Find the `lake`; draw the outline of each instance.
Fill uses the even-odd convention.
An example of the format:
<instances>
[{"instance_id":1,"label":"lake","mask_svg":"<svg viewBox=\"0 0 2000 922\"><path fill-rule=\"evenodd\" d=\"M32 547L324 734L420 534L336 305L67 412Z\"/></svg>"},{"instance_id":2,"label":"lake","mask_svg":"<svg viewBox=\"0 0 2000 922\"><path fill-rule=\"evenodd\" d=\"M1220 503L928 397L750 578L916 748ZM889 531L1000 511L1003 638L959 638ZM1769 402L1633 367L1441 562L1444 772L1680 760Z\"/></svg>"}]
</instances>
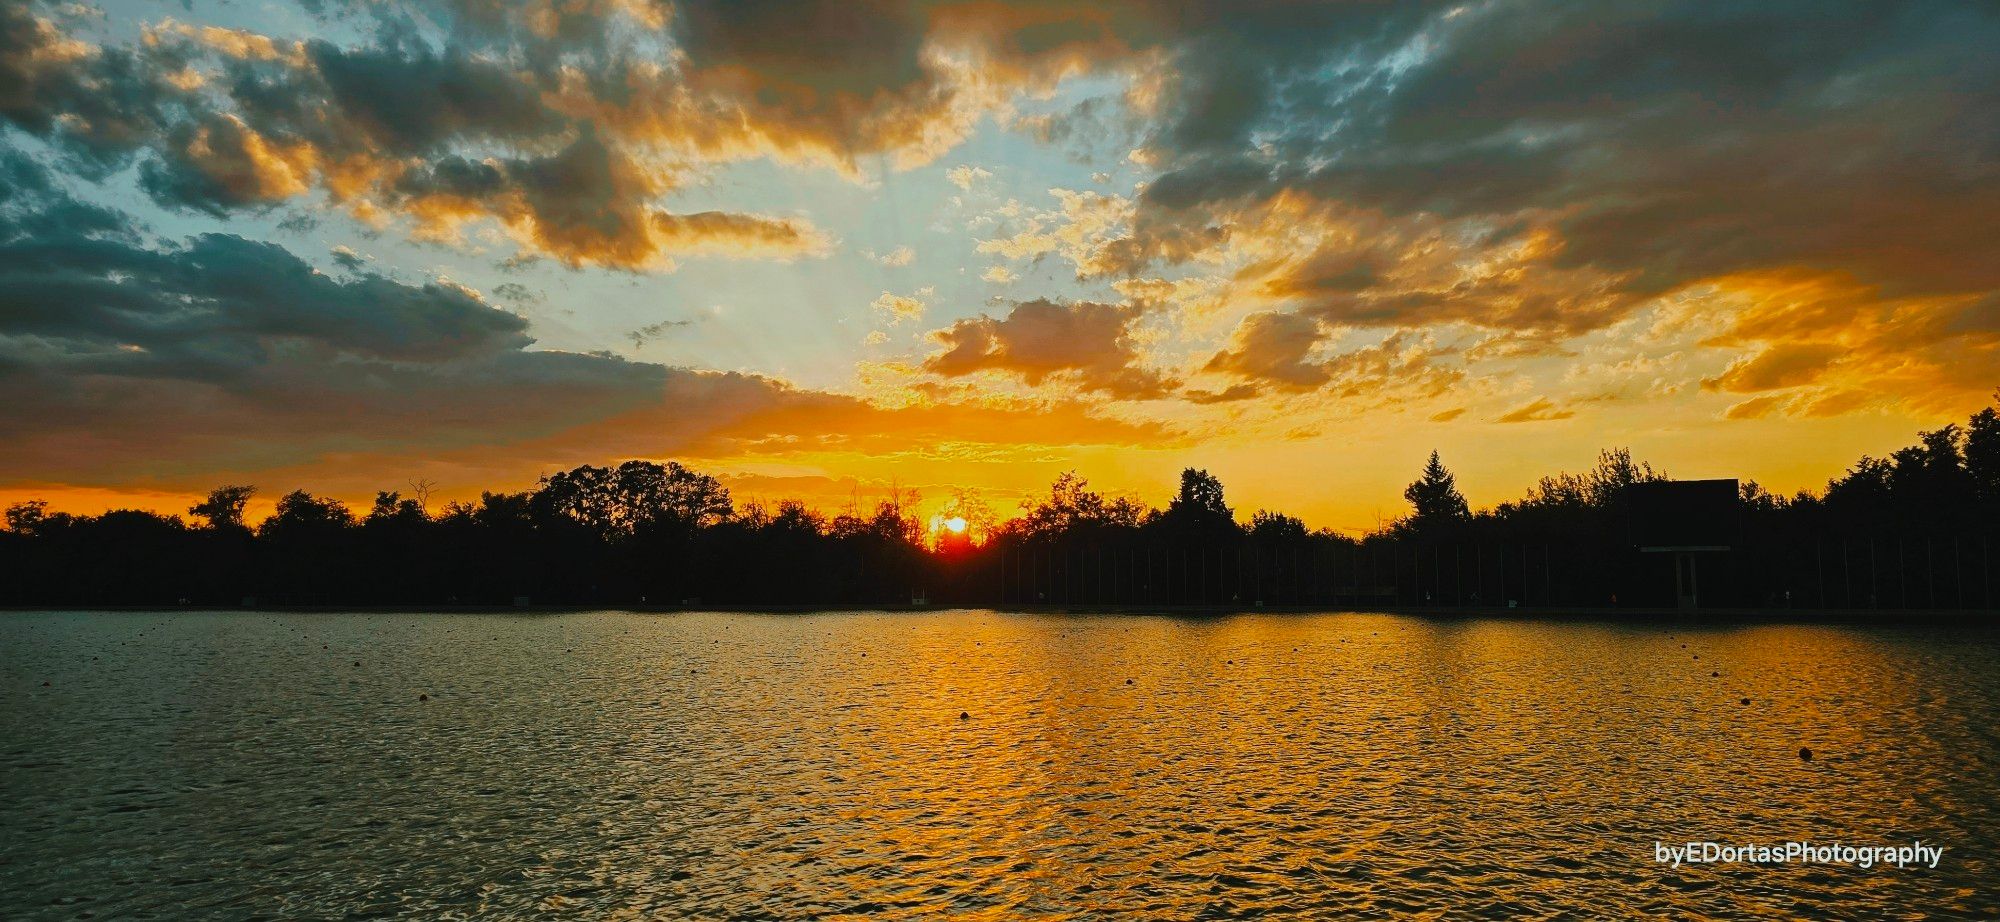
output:
<instances>
[{"instance_id":1,"label":"lake","mask_svg":"<svg viewBox=\"0 0 2000 922\"><path fill-rule=\"evenodd\" d=\"M0 614L0 916L8 919L334 917L1067 918L1385 915L1439 910L1488 917L2000 915L2000 634L1971 629L1413 617L1349 613L1176 617L949 612L786 614L348 614L171 611ZM1939 866L1658 864L1655 843L1942 844Z\"/></svg>"}]
</instances>

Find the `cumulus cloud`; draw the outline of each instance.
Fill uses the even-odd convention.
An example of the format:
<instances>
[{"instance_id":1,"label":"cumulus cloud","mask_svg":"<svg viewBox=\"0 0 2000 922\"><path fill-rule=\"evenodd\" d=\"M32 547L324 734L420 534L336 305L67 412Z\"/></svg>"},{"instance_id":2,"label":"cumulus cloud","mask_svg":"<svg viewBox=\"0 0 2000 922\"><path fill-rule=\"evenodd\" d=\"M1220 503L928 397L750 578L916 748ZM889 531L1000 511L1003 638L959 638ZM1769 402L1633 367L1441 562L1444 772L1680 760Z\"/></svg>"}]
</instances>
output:
<instances>
[{"instance_id":1,"label":"cumulus cloud","mask_svg":"<svg viewBox=\"0 0 2000 922\"><path fill-rule=\"evenodd\" d=\"M336 245L329 251L335 264L346 270L357 272L364 270L368 259L350 247L343 245Z\"/></svg>"},{"instance_id":2,"label":"cumulus cloud","mask_svg":"<svg viewBox=\"0 0 2000 922\"><path fill-rule=\"evenodd\" d=\"M885 253L876 253L872 251L864 251L864 256L874 262L885 267L896 268L907 266L914 262L915 254L913 249L905 244L896 247Z\"/></svg>"},{"instance_id":3,"label":"cumulus cloud","mask_svg":"<svg viewBox=\"0 0 2000 922\"><path fill-rule=\"evenodd\" d=\"M379 225L405 219L424 240L458 240L464 223L491 219L506 228L526 255L549 256L568 265L671 270L675 257L692 255L782 259L826 253L829 239L806 219L717 212L681 214L662 206L692 166L688 156L666 156L615 121L559 107L563 86L585 59L607 67L629 52L612 40L620 26L562 15L487 22L473 9L444 9L476 26L443 43L387 12L373 44L346 48L321 39L284 40L226 29L165 23L148 30L137 48L104 48L77 41L31 8L12 4L0 17L0 118L60 145L97 175L137 161L141 188L164 205L223 216L235 210L270 208L318 190L365 221ZM597 53L556 63L557 48L592 48ZM666 18L640 15L639 28L664 29ZM220 79L190 79L196 64L221 73ZM559 25L573 33L562 37L543 32Z\"/></svg>"},{"instance_id":4,"label":"cumulus cloud","mask_svg":"<svg viewBox=\"0 0 2000 922\"><path fill-rule=\"evenodd\" d=\"M1787 273L1863 286L1871 295L1832 303L1900 314L1935 338L1894 361L1931 367L1877 383L1916 403L1938 384L1964 399L1961 381L1995 370L1985 338L1997 317L1963 308L2000 290L2000 244L1981 229L2000 202L2000 158L1994 157L2000 63L1983 49L2000 39L2000 14L1963 4L1668 4L1606 12L1600 4L1501 2L1482 4L1359 4L1232 9L1186 8L1161 16L1151 65L1142 66L1125 103L1146 128L1132 161L1155 172L1120 220L1085 230L1085 216L1049 212L1038 227L987 242L990 253L1063 255L1086 277L1129 277L1178 266L1219 267L1229 286L1222 299L1246 312L1284 311L1342 326L1406 328L1473 323L1560 351L1564 341L1605 329L1664 297L1688 297L1736 279ZM1929 357L1947 352L1981 371L1961 374Z\"/></svg>"},{"instance_id":5,"label":"cumulus cloud","mask_svg":"<svg viewBox=\"0 0 2000 922\"><path fill-rule=\"evenodd\" d=\"M923 369L949 378L988 370L1015 375L1032 386L1057 377L1082 389L1125 399L1147 399L1164 396L1174 385L1158 372L1144 367L1132 327L1141 312L1135 307L1085 301L1062 303L1041 299L1017 303L1004 318L980 317L962 320L931 334L940 349L924 360Z\"/></svg>"},{"instance_id":6,"label":"cumulus cloud","mask_svg":"<svg viewBox=\"0 0 2000 922\"><path fill-rule=\"evenodd\" d=\"M885 291L872 302L872 309L887 315L891 324L900 323L905 320L916 320L922 317L926 308L926 303L918 297L893 294Z\"/></svg>"},{"instance_id":7,"label":"cumulus cloud","mask_svg":"<svg viewBox=\"0 0 2000 922\"><path fill-rule=\"evenodd\" d=\"M992 177L992 173L984 168L970 165L960 165L949 169L946 173L947 180L962 191L969 191L974 185Z\"/></svg>"},{"instance_id":8,"label":"cumulus cloud","mask_svg":"<svg viewBox=\"0 0 2000 922\"><path fill-rule=\"evenodd\" d=\"M1211 358L1204 367L1205 371L1226 373L1249 379L1263 381L1291 390L1309 390L1324 384L1331 376L1325 365L1308 358L1323 335L1316 320L1295 314L1265 312L1245 318L1234 333L1230 344Z\"/></svg>"},{"instance_id":9,"label":"cumulus cloud","mask_svg":"<svg viewBox=\"0 0 2000 922\"><path fill-rule=\"evenodd\" d=\"M517 239L572 266L599 265L620 268L668 267L676 255L781 258L824 254L830 242L810 224L792 219L720 212L673 214L648 204L664 190L664 179L588 129L556 153L543 157L473 160L453 156L404 175L396 185L399 206L413 214L432 237L454 237L462 222L490 216L502 222Z\"/></svg>"},{"instance_id":10,"label":"cumulus cloud","mask_svg":"<svg viewBox=\"0 0 2000 922\"><path fill-rule=\"evenodd\" d=\"M1424 335L1400 330L1373 344L1322 355L1321 344L1327 332L1317 319L1299 314L1264 312L1246 316L1231 336L1229 342L1203 365L1203 372L1222 374L1292 392L1324 390L1339 397L1377 396L1392 393L1421 397L1436 397L1463 377L1463 372L1440 361L1450 353Z\"/></svg>"}]
</instances>

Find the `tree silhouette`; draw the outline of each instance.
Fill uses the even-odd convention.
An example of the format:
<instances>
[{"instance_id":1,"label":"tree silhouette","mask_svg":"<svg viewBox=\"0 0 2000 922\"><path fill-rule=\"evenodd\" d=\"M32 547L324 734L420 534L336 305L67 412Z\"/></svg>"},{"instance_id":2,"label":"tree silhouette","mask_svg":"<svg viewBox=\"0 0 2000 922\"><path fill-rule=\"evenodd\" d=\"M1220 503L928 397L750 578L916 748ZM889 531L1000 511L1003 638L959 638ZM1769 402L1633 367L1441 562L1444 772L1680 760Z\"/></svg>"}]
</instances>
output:
<instances>
[{"instance_id":1,"label":"tree silhouette","mask_svg":"<svg viewBox=\"0 0 2000 922\"><path fill-rule=\"evenodd\" d=\"M2000 511L2000 414L1992 406L1979 411L1969 419L1964 440L1964 458L1969 479L1976 493L1989 512ZM1995 400L2000 403L2000 391L1995 392Z\"/></svg>"},{"instance_id":2,"label":"tree silhouette","mask_svg":"<svg viewBox=\"0 0 2000 922\"><path fill-rule=\"evenodd\" d=\"M1404 498L1412 504L1413 512L1409 519L1411 526L1417 529L1432 529L1449 524L1462 522L1470 517L1468 504L1456 487L1454 475L1442 464L1439 453L1433 450L1418 479L1410 484L1404 492Z\"/></svg>"},{"instance_id":3,"label":"tree silhouette","mask_svg":"<svg viewBox=\"0 0 2000 922\"><path fill-rule=\"evenodd\" d=\"M11 505L6 509L5 516L9 531L23 535L35 535L51 522L51 517L47 510L47 502L40 500L30 500Z\"/></svg>"},{"instance_id":4,"label":"tree silhouette","mask_svg":"<svg viewBox=\"0 0 2000 922\"><path fill-rule=\"evenodd\" d=\"M1124 499L1107 500L1103 495L1088 489L1088 482L1073 471L1061 473L1051 485L1048 498L1038 503L1023 503L1025 514L1020 521L1025 532L1030 535L1046 537L1081 531L1111 527L1129 527L1137 525L1144 512L1138 505Z\"/></svg>"},{"instance_id":5,"label":"tree silhouette","mask_svg":"<svg viewBox=\"0 0 2000 922\"><path fill-rule=\"evenodd\" d=\"M1206 470L1189 467L1182 472L1178 491L1160 518L1159 525L1178 536L1214 540L1235 537L1239 531L1231 510L1225 502L1223 484Z\"/></svg>"},{"instance_id":6,"label":"tree silhouette","mask_svg":"<svg viewBox=\"0 0 2000 922\"><path fill-rule=\"evenodd\" d=\"M943 508L967 519L970 538L934 544L916 516L916 498L900 489L869 513L856 506L830 517L801 502L747 503L738 512L720 481L674 462L630 461L552 473L527 492L482 492L476 501L451 501L433 518L420 498L383 490L357 519L340 500L295 490L254 531L242 521L254 487L223 485L188 510L200 527L146 511L67 514L34 499L8 506L0 540L0 603L27 605L234 603L246 597L282 604L509 604L521 597L554 604L879 604L907 599L914 588L954 605L1033 600L1165 603L1270 600L1348 604L1468 598L1494 590L1556 604L1601 604L1614 595L1636 605L1658 564L1632 547L1625 506L1633 486L1666 477L1624 448L1607 448L1581 473L1543 476L1518 499L1473 514L1437 451L1405 492L1413 511L1381 532L1352 539L1265 508L1238 527L1217 477L1190 467L1162 511L1099 493L1074 471L1063 473L1015 519L999 524L969 491ZM1915 444L1880 457L1866 455L1817 492L1777 496L1752 480L1740 483L1730 557L1703 566L1704 586L1734 584L1741 604L1773 604L1789 595L1823 605L1995 606L2000 593L2000 406L1916 435Z\"/></svg>"},{"instance_id":7,"label":"tree silhouette","mask_svg":"<svg viewBox=\"0 0 2000 922\"><path fill-rule=\"evenodd\" d=\"M430 521L418 499L404 498L396 491L380 491L377 495L369 513L361 523L366 527L407 526Z\"/></svg>"},{"instance_id":8,"label":"tree silhouette","mask_svg":"<svg viewBox=\"0 0 2000 922\"><path fill-rule=\"evenodd\" d=\"M267 518L259 528L260 534L276 536L333 532L353 524L353 517L344 503L332 498L317 497L303 490L297 490L279 498L273 515Z\"/></svg>"},{"instance_id":9,"label":"tree silhouette","mask_svg":"<svg viewBox=\"0 0 2000 922\"><path fill-rule=\"evenodd\" d=\"M204 520L208 528L217 530L246 528L243 518L248 501L256 492L255 486L239 485L226 485L212 490L204 501L189 508L188 513Z\"/></svg>"},{"instance_id":10,"label":"tree silhouette","mask_svg":"<svg viewBox=\"0 0 2000 922\"><path fill-rule=\"evenodd\" d=\"M1310 534L1302 519L1278 512L1260 509L1252 515L1248 534L1253 540L1270 543L1298 542L1303 540Z\"/></svg>"},{"instance_id":11,"label":"tree silhouette","mask_svg":"<svg viewBox=\"0 0 2000 922\"><path fill-rule=\"evenodd\" d=\"M544 477L534 495L535 508L541 515L567 518L603 538L629 536L642 530L657 529L687 531L724 521L734 513L728 490L714 478L691 470L674 461L666 464L633 460L612 469L587 465Z\"/></svg>"}]
</instances>

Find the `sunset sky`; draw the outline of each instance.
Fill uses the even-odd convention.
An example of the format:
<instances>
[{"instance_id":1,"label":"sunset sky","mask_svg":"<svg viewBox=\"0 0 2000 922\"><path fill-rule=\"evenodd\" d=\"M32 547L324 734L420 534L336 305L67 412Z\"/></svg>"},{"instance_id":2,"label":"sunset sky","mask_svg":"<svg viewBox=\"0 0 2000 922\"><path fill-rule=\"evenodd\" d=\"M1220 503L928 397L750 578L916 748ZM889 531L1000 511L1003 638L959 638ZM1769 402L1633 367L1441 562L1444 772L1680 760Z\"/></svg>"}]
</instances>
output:
<instances>
[{"instance_id":1,"label":"sunset sky","mask_svg":"<svg viewBox=\"0 0 2000 922\"><path fill-rule=\"evenodd\" d=\"M675 459L723 477L739 500L802 497L829 509L915 488L929 507L973 487L1001 514L1069 468L1106 491L1162 504L1184 465L1220 475L1239 514L1271 506L1350 532L1404 512L1400 491L1436 447L1475 506L1515 498L1540 474L1588 467L1601 447L1623 445L1677 477L1740 476L1789 493L1992 402L2000 363L2000 10L1985 3L1135 3L985 2L670 3L639 0L179 1L0 4L0 503L38 497L80 512L127 505L173 512L218 483L256 483L267 499L299 487L356 501L425 477L445 500L530 487L541 472L629 458Z\"/></svg>"}]
</instances>

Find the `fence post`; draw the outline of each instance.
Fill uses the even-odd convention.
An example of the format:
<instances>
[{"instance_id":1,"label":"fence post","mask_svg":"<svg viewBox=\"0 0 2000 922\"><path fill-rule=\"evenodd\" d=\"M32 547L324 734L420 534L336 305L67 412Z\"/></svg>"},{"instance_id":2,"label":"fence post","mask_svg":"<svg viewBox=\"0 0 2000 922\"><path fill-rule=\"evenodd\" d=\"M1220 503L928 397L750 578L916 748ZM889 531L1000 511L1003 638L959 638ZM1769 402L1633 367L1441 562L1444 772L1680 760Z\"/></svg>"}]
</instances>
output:
<instances>
[{"instance_id":1,"label":"fence post","mask_svg":"<svg viewBox=\"0 0 2000 922\"><path fill-rule=\"evenodd\" d=\"M1815 546L1816 568L1816 602L1821 609L1827 608L1825 592L1824 561L1823 557L1824 545L1824 539L1821 537L1816 539Z\"/></svg>"},{"instance_id":2,"label":"fence post","mask_svg":"<svg viewBox=\"0 0 2000 922\"><path fill-rule=\"evenodd\" d=\"M1899 533L1897 540L1898 583L1899 591L1899 606L1904 609L1910 608L1909 601L1907 571L1907 565L1905 553L1905 537Z\"/></svg>"},{"instance_id":3,"label":"fence post","mask_svg":"<svg viewBox=\"0 0 2000 922\"><path fill-rule=\"evenodd\" d=\"M1933 609L1937 608L1937 602L1935 588L1935 566L1934 541L1932 536L1927 534L1925 544L1927 599L1927 607Z\"/></svg>"}]
</instances>

